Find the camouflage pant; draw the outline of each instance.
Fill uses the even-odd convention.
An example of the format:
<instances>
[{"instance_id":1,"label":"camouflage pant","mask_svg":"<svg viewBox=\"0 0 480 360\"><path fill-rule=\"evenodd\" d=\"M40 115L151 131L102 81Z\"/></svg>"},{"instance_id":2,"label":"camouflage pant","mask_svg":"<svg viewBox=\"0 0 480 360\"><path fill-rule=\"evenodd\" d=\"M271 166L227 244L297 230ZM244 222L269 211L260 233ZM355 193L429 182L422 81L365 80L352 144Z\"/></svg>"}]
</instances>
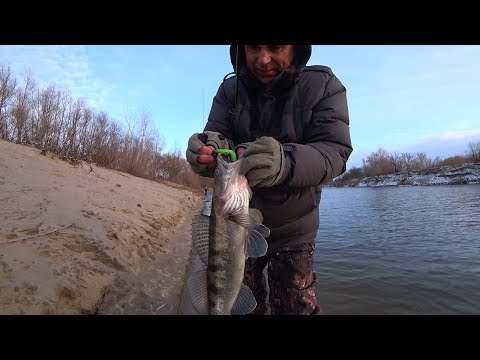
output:
<instances>
[{"instance_id":1,"label":"camouflage pant","mask_svg":"<svg viewBox=\"0 0 480 360\"><path fill-rule=\"evenodd\" d=\"M257 306L251 315L264 315L267 310L267 284L263 275L264 269L268 265L267 269L270 307L272 315L323 315L323 312L317 302L315 291L316 276L313 270L313 258L314 244L299 244L301 245L288 246L268 251L266 255L260 258L250 258L246 260L244 282L252 291L257 301Z\"/></svg>"}]
</instances>

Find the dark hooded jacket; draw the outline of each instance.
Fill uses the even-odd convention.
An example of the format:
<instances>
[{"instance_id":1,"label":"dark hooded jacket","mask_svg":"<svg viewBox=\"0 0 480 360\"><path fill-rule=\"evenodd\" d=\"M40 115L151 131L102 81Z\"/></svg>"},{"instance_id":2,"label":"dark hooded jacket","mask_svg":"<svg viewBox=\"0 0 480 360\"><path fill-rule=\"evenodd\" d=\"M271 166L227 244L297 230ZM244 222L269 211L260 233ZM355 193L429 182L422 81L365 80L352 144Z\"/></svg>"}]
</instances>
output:
<instances>
[{"instance_id":1,"label":"dark hooded jacket","mask_svg":"<svg viewBox=\"0 0 480 360\"><path fill-rule=\"evenodd\" d=\"M255 79L246 66L244 46L231 45L230 50L231 62L238 75L238 91L236 91L237 81L236 76L224 79L214 99L205 130L222 133L229 141L231 148L245 142L253 141L261 136L272 136L282 144L286 159L282 182L275 186L267 188L252 188L253 194L251 206L260 210L264 217L264 225L270 228L271 232L268 241L270 249L314 241L319 227L319 206L321 195L321 185L346 171L346 163L352 151L349 127L349 118L345 88L329 67L323 66L306 66L311 54L311 46L296 46L293 66L279 74L270 84L264 85ZM239 49L237 70L237 48Z\"/></svg>"}]
</instances>

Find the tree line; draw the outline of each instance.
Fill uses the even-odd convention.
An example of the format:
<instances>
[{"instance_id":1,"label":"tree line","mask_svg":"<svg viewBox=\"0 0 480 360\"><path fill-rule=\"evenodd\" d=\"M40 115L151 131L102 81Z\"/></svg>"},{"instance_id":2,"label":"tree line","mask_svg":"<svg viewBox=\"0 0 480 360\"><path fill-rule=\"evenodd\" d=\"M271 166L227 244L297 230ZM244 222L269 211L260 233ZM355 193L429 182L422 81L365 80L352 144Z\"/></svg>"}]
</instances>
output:
<instances>
[{"instance_id":1,"label":"tree line","mask_svg":"<svg viewBox=\"0 0 480 360\"><path fill-rule=\"evenodd\" d=\"M164 152L164 138L152 125L151 113L143 111L125 116L126 126L122 127L118 122L113 120L104 111L97 111L88 106L83 99L73 99L68 91L58 89L54 84L44 89L40 89L30 72L26 73L22 85L17 81L9 65L0 64L0 139L37 148L45 155L49 153L75 165L83 161L155 181L168 181L195 189L202 189L211 183L211 179L206 179L194 174L178 148L168 152Z\"/></svg>"},{"instance_id":2,"label":"tree line","mask_svg":"<svg viewBox=\"0 0 480 360\"><path fill-rule=\"evenodd\" d=\"M212 184L212 179L200 177L192 172L179 148L165 153L163 136L152 125L151 115L147 110L125 116L125 128L111 118L104 112L93 109L87 105L83 99L73 99L68 91L58 89L54 84L44 89L40 89L30 72L27 72L21 85L14 76L10 65L0 64L0 139L39 148L44 155L50 153L75 165L83 161L155 181L168 181L194 189L201 189ZM360 180L365 177L422 170L447 165L454 165L480 161L480 142L469 144L465 156L458 155L444 159L437 158L431 159L424 153L389 153L381 147L364 159L362 167L354 167L332 181L335 186L342 186Z\"/></svg>"},{"instance_id":3,"label":"tree line","mask_svg":"<svg viewBox=\"0 0 480 360\"><path fill-rule=\"evenodd\" d=\"M410 153L389 153L384 148L380 148L368 155L366 159L362 159L363 167L353 167L333 181L333 186L343 186L355 183L366 177L400 173L406 173L409 177L412 171L418 171L445 166L449 166L460 165L468 163L480 163L480 141L478 142L470 142L464 155L457 155L441 159L439 156L434 159L429 158L425 152L419 152L414 154Z\"/></svg>"}]
</instances>

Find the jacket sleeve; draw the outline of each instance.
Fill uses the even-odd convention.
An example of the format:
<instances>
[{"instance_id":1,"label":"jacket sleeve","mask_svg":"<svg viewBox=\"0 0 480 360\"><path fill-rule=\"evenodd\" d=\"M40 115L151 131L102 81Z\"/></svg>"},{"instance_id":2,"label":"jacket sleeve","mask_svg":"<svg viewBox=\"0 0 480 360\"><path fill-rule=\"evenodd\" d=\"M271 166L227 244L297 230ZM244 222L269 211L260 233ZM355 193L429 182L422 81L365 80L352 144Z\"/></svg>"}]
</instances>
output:
<instances>
[{"instance_id":1,"label":"jacket sleeve","mask_svg":"<svg viewBox=\"0 0 480 360\"><path fill-rule=\"evenodd\" d=\"M346 163L353 150L350 137L348 108L345 88L336 76L330 72L330 76L319 95L319 100L314 102L314 106L310 114L304 114L307 120L303 136L303 144L293 143L283 143L284 150L287 156L285 180L282 184L293 187L303 187L320 185L331 180L346 171Z\"/></svg>"},{"instance_id":2,"label":"jacket sleeve","mask_svg":"<svg viewBox=\"0 0 480 360\"><path fill-rule=\"evenodd\" d=\"M203 131L213 131L221 133L228 141L231 148L235 148L232 140L233 134L232 126L230 120L232 115L231 112L234 106L233 97L232 81L235 81L234 78L225 80L220 86L214 98L209 115L208 120Z\"/></svg>"}]
</instances>

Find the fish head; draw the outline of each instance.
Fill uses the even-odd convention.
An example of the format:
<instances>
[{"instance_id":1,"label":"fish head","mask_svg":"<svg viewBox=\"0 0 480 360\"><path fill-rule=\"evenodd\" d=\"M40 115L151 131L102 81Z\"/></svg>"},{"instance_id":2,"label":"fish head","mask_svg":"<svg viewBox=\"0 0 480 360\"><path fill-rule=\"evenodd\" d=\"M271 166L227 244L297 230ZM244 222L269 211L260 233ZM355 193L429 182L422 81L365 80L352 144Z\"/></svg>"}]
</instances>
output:
<instances>
[{"instance_id":1,"label":"fish head","mask_svg":"<svg viewBox=\"0 0 480 360\"><path fill-rule=\"evenodd\" d=\"M220 154L217 159L217 166L215 170L215 175L214 196L218 197L225 204L223 208L223 216L227 218L232 215L242 212L246 207L248 210L249 203L252 193L245 176L240 173L242 158L234 162L230 162Z\"/></svg>"}]
</instances>

